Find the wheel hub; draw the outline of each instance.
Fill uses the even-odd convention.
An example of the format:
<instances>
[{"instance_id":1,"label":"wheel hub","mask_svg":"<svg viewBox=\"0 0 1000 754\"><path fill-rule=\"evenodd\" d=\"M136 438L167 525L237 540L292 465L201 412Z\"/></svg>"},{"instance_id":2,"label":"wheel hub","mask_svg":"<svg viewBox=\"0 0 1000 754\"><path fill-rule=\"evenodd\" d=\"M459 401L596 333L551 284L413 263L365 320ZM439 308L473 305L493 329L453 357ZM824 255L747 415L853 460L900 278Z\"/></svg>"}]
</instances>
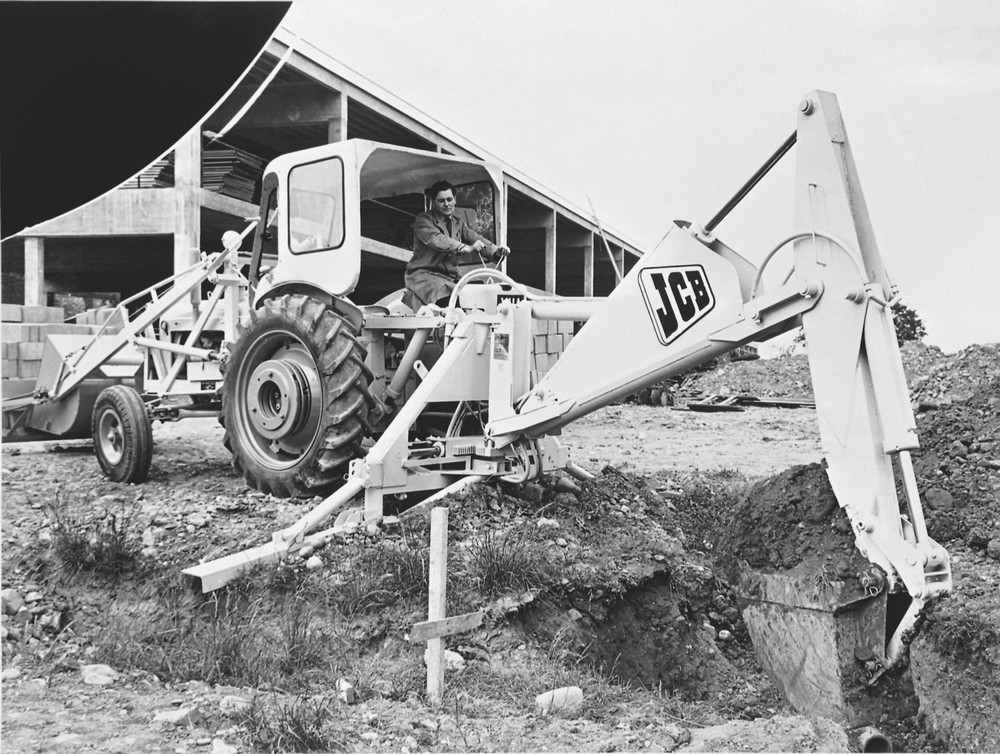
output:
<instances>
[{"instance_id":1,"label":"wheel hub","mask_svg":"<svg viewBox=\"0 0 1000 754\"><path fill-rule=\"evenodd\" d=\"M247 416L254 429L259 435L272 441L289 440L314 423L319 411L320 381L315 371L295 361L272 359L257 365L247 382L246 395Z\"/></svg>"}]
</instances>

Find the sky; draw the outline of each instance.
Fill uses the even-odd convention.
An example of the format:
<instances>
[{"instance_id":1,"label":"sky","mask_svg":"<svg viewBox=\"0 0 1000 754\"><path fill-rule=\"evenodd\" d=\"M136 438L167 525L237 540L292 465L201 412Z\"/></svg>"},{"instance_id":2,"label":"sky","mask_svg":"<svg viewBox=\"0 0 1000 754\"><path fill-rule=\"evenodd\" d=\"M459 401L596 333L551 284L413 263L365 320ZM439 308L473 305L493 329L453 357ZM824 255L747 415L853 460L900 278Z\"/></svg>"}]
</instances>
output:
<instances>
[{"instance_id":1,"label":"sky","mask_svg":"<svg viewBox=\"0 0 1000 754\"><path fill-rule=\"evenodd\" d=\"M601 221L645 249L654 248L675 218L705 223L795 128L798 102L818 88L837 93L880 251L906 303L920 315L927 328L926 341L949 352L1000 339L1000 3L991 0L839 2L763 0L505 0L501 3L463 0L295 0L282 25L362 75L581 208L593 206ZM789 155L715 231L723 241L755 263L791 229L794 206L794 161Z\"/></svg>"}]
</instances>

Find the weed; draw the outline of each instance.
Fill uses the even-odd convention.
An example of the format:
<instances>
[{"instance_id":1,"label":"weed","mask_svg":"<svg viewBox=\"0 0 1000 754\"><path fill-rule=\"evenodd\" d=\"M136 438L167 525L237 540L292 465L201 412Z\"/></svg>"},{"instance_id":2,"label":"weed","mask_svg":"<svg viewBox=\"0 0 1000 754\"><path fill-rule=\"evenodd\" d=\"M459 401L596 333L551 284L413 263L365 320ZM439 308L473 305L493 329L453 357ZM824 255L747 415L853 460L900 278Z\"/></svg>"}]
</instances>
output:
<instances>
[{"instance_id":1,"label":"weed","mask_svg":"<svg viewBox=\"0 0 1000 754\"><path fill-rule=\"evenodd\" d=\"M245 721L254 748L269 752L285 752L320 751L327 752L347 750L347 740L343 733L337 734L330 723L336 715L336 704L325 697L311 697L299 696L286 700L275 698L268 705L256 699Z\"/></svg>"},{"instance_id":2,"label":"weed","mask_svg":"<svg viewBox=\"0 0 1000 754\"><path fill-rule=\"evenodd\" d=\"M138 503L134 503L130 506L122 499L117 509L105 508L90 515L74 510L69 501L63 501L57 489L55 502L47 506L52 523L52 548L59 565L72 575L85 571L116 577L130 570L135 564L139 550L136 515L139 509Z\"/></svg>"},{"instance_id":3,"label":"weed","mask_svg":"<svg viewBox=\"0 0 1000 754\"><path fill-rule=\"evenodd\" d=\"M500 533L488 530L471 540L468 550L470 558L470 571L481 592L489 596L497 596L512 590L525 589L540 585L545 560L533 548L533 544L521 532L510 529Z\"/></svg>"}]
</instances>

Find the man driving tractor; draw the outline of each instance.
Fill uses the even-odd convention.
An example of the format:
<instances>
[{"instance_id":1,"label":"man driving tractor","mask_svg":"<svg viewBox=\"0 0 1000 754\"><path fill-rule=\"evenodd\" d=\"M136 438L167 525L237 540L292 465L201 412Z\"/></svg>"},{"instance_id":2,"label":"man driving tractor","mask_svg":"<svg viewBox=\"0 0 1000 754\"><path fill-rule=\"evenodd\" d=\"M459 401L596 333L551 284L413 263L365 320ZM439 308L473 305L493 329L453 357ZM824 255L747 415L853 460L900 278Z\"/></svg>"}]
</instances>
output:
<instances>
[{"instance_id":1,"label":"man driving tractor","mask_svg":"<svg viewBox=\"0 0 1000 754\"><path fill-rule=\"evenodd\" d=\"M437 181L425 192L431 203L431 210L417 216L414 225L414 250L404 276L406 291L402 302L415 311L425 304L436 303L445 304L458 279L458 264L478 261L474 255L484 262L500 263L509 253L509 248L494 244L473 230L463 218L455 214L456 202L454 186L446 181Z\"/></svg>"}]
</instances>

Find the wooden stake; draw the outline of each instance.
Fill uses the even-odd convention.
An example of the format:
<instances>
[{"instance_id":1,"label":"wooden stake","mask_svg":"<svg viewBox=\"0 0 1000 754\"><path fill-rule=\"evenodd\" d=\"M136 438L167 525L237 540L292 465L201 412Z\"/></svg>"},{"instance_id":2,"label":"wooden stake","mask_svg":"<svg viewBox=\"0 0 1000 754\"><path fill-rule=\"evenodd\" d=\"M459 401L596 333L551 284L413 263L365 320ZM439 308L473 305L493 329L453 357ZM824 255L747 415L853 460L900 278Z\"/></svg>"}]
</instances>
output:
<instances>
[{"instance_id":1,"label":"wooden stake","mask_svg":"<svg viewBox=\"0 0 1000 754\"><path fill-rule=\"evenodd\" d=\"M445 618L446 612L448 509L443 507L435 507L431 513L431 521L429 565L428 621L437 621ZM427 667L427 694L429 702L433 705L439 705L442 700L444 684L444 637L437 637L428 640L425 655Z\"/></svg>"}]
</instances>

